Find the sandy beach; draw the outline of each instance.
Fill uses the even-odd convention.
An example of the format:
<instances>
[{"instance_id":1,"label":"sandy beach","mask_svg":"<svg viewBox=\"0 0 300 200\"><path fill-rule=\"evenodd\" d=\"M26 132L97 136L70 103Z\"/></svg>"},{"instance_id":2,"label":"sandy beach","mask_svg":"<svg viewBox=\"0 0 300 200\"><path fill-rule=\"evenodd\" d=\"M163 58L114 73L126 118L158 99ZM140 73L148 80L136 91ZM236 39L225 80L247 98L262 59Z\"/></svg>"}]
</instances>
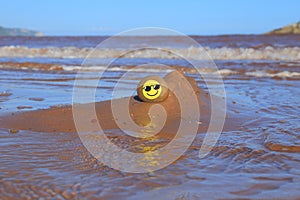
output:
<instances>
[{"instance_id":1,"label":"sandy beach","mask_svg":"<svg viewBox=\"0 0 300 200\"><path fill-rule=\"evenodd\" d=\"M102 70L105 59L121 50L115 48L99 51L102 56L95 65L82 66L83 58L92 51L93 47L106 37L72 37L66 38L45 37L35 38L25 37L5 38L0 40L0 178L0 199L121 199L200 199L221 199L296 199L300 198L299 185L300 181L299 104L299 91L300 71L299 55L300 37L294 35L281 37L270 35L233 35L231 36L194 36L195 41L203 43L218 67L217 71L203 67L201 71L216 88L219 82L213 77L215 73L222 76L226 92L226 116L223 130L217 143L206 157L200 159L198 155L211 119L211 99L207 84L199 74L190 64L171 55L147 52L143 58L138 55L123 57L115 61L109 70L104 73L95 92L95 108L97 117L85 124L87 132L98 122L112 143L129 151L143 153L162 148L172 141L182 119L180 104L172 92L165 101L155 103L165 109L167 116L165 126L157 135L147 138L135 138L127 135L120 129L112 112L112 101L119 105L128 100L130 116L136 124L144 126L151 121L148 114L153 103L144 102L136 98L137 93L112 100L114 87L124 74L130 71L138 78L124 80L124 91L130 94L143 76L152 75L164 77L171 88L176 88L180 91L186 91L179 76L170 75L168 70L155 71L155 68L139 70L133 67L147 63L160 62L182 72L182 77L187 79L197 97L200 113L199 121L194 121L198 128L196 138L184 154L170 165L157 171L137 174L124 172L108 167L92 156L82 143L74 122L72 94L78 70L83 70L88 74L86 81L97 80L96 71ZM183 55L198 56L195 48L186 49L180 42L180 38L140 37L141 43L166 41L173 44L170 49L180 49ZM83 113L92 105L88 103L79 106ZM119 162L130 162L125 158L120 158ZM155 164L152 158L148 158L147 162ZM126 37L120 45L129 41Z\"/></svg>"}]
</instances>

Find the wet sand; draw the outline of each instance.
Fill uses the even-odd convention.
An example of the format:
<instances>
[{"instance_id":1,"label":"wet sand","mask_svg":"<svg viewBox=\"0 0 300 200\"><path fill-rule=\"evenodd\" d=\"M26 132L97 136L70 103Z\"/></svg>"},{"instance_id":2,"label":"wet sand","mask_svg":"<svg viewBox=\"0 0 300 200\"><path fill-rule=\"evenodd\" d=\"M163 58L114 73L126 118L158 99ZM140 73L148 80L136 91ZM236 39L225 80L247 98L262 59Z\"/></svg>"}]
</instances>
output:
<instances>
[{"instance_id":1,"label":"wet sand","mask_svg":"<svg viewBox=\"0 0 300 200\"><path fill-rule=\"evenodd\" d=\"M25 112L12 113L7 116L2 116L0 119L0 126L6 128L25 130L29 130L39 132L77 132L74 122L72 110L72 106L67 106L47 109ZM129 98L129 110L131 117L135 123L141 126L146 126L151 120L148 115L150 108L155 104L141 101L136 95L132 97L126 97L122 99L117 99L101 102L97 102L95 104L78 105L83 113L92 106L94 106L96 111L97 119L92 119L87 126L92 126L93 123L100 123L103 130L115 129L119 126L115 123L115 118L112 112L112 100L116 105L120 104L123 105ZM191 78L185 77L174 71L166 76L170 88L175 88L180 91L186 91L186 89L182 87L182 80L187 79L192 87L193 91L190 91L197 95L199 106L201 110L202 122L208 123L210 116L210 97L208 93L198 89L196 81ZM180 105L174 93L170 92L169 97L164 101L155 105L161 105L165 110L168 117L166 127L176 127L173 125L180 121ZM187 98L189 98L187 93Z\"/></svg>"},{"instance_id":2,"label":"wet sand","mask_svg":"<svg viewBox=\"0 0 300 200\"><path fill-rule=\"evenodd\" d=\"M0 117L0 126L6 129L1 129L3 145L1 145L1 151L6 157L1 159L6 163L1 167L2 174L1 191L3 199L18 198L34 198L41 197L64 198L68 199L97 197L115 199L122 197L140 198L151 194L151 190L155 188L166 188L175 186L183 182L187 178L193 180L206 180L198 175L186 174L183 170L174 166L168 167L168 176L157 182L156 172L149 173L144 175L137 175L116 171L105 166L91 156L79 140L74 122L71 106L52 108L32 111L11 113ZM170 92L169 97L161 103L154 103L163 106L168 116L164 127L158 134L153 137L141 139L128 136L119 129L111 110L111 101L98 102L94 104L97 112L97 119L93 119L87 126L87 130L95 123L99 122L108 138L116 145L128 150L141 153L160 148L172 140L178 128L181 119L180 106L174 94ZM211 115L210 95L198 87L194 79L182 76L170 74L166 78L170 88L184 89L180 80L187 78L197 96L202 118L192 123L197 123L199 134L206 132ZM129 98L130 114L135 123L141 126L146 126L150 119L148 115L149 110L153 103L142 102L135 96ZM233 130L239 127L245 118L241 121L238 117L228 117L225 124L224 130ZM107 182L118 180L118 184L107 188L102 191L103 186L99 187L91 185L96 184L95 180ZM199 144L194 144L189 148L188 152L199 150ZM90 108L90 104L80 105L82 112ZM176 163L186 159L187 154L180 157ZM62 177L73 176L71 183ZM126 98L113 100L121 104ZM87 180L92 176L96 176L93 182ZM186 193L173 193L178 197ZM201 143L203 138L198 137L197 142ZM9 143L12 139L15 143ZM14 177L11 181L8 177ZM33 134L28 134L29 130ZM9 151L12 147L14 151ZM172 179L172 174L176 175ZM127 188L131 188L129 193ZM11 165L15 166L12 170Z\"/></svg>"},{"instance_id":3,"label":"wet sand","mask_svg":"<svg viewBox=\"0 0 300 200\"><path fill-rule=\"evenodd\" d=\"M244 198L298 199L298 184L300 179L298 152L289 146L296 143L292 135L287 142L287 147L283 148L281 140L272 134L276 127L260 128L261 124L272 124L272 120L255 117L255 112L248 111L238 102L230 103L224 130L218 143L207 157L199 160L198 153L205 135L200 132L205 129L205 122L199 127L199 133L187 152L174 163L166 168L152 173L139 174L123 173L104 166L90 154L82 144L74 128L71 107L62 107L33 111L17 113L1 119L1 127L7 127L0 130L1 140L0 192L2 199L12 199L16 198L27 199L40 198L71 199L92 199L96 198L107 199L118 199L122 198L131 199L176 199L180 198L187 199L212 198L212 194L217 198L237 199ZM172 139L172 128L174 124L166 129L167 134L161 135L155 140L135 140L125 136L119 129L115 129L115 125L109 116L99 112L98 118L106 129L105 133L114 143L134 151L139 152L160 147ZM96 103L98 111L109 110L110 101ZM143 105L143 109L147 108L144 103L131 99L135 109ZM208 102L204 100L201 111L208 112L205 108ZM200 93L202 100L208 99L206 93ZM268 148L273 142L282 148L272 147ZM12 129L19 129L17 133L8 133ZM172 122L176 121L176 115L171 118ZM203 115L203 121L210 115ZM145 116L145 112L140 112L141 116ZM239 113L242 109L244 113Z\"/></svg>"}]
</instances>

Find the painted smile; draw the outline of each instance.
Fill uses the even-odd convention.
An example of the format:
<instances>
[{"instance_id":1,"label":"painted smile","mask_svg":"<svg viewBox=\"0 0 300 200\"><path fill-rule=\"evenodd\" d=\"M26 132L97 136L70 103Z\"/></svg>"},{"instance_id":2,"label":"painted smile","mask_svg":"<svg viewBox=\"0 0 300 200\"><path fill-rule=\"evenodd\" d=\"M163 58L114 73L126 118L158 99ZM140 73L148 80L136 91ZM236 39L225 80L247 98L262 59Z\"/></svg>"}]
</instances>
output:
<instances>
[{"instance_id":1,"label":"painted smile","mask_svg":"<svg viewBox=\"0 0 300 200\"><path fill-rule=\"evenodd\" d=\"M156 93L152 95L148 93L145 93L150 96L155 96L159 93L158 92L157 90Z\"/></svg>"}]
</instances>

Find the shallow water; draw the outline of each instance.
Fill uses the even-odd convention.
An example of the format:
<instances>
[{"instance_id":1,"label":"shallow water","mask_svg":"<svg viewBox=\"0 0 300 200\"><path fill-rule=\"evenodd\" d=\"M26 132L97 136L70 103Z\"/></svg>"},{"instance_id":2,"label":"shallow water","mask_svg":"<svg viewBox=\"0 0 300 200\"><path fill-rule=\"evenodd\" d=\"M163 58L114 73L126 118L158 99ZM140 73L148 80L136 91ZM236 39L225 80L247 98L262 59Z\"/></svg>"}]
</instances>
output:
<instances>
[{"instance_id":1,"label":"shallow water","mask_svg":"<svg viewBox=\"0 0 300 200\"><path fill-rule=\"evenodd\" d=\"M139 174L123 173L105 166L91 156L81 143L77 133L47 133L22 130L16 133L10 133L8 129L0 128L0 193L1 199L19 198L30 199L42 197L60 199L104 198L111 199L125 198L130 199L243 199L300 199L300 126L299 122L300 112L299 100L300 94L299 84L300 79L299 36L214 36L205 38L195 37L197 41L206 40L203 45L231 56L227 59L217 60L218 72L203 69L202 73L220 73L223 77L227 96L228 114L237 116L243 121L242 125L223 131L215 147L205 158L199 159L198 153L205 134L199 133L194 142L185 154L173 164L163 169L151 173ZM0 38L1 50L11 45L15 48L20 45L30 49L8 57L1 53L0 86L0 109L1 115L56 106L61 106L72 103L72 93L76 72L82 61L82 57L68 58L59 53L59 58L46 53L44 59L29 53L35 48L68 48L73 45L76 51L81 48L91 48L104 38L17 38ZM124 58L117 61L111 71L106 72L97 90L96 101L110 99L113 87L123 73L127 71L131 65L137 65L148 62L159 62L181 69L196 80L200 88L206 89L204 82L184 61L170 58L135 58ZM264 49L269 46L275 49L276 59L272 59L268 49L264 57L258 59L250 52L246 60L231 53L231 49L238 53L240 48ZM85 70L90 72L89 80L98 79L93 71L101 69L101 64ZM141 145L117 138L117 142L125 146ZM141 76L154 71L136 71L136 75ZM134 79L127 82L128 86L136 85L138 81ZM108 135L118 134L119 130L107 130ZM143 145L160 145L162 141L157 141ZM281 51L287 51L287 57Z\"/></svg>"}]
</instances>

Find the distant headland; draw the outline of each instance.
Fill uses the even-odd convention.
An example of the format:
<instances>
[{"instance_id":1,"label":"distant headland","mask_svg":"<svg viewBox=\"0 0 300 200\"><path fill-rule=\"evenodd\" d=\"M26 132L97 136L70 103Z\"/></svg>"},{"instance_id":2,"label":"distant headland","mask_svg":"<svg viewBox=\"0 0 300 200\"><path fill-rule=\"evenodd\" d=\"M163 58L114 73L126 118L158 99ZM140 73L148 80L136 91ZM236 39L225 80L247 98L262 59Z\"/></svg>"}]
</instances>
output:
<instances>
[{"instance_id":1,"label":"distant headland","mask_svg":"<svg viewBox=\"0 0 300 200\"><path fill-rule=\"evenodd\" d=\"M300 34L300 20L299 22L285 26L271 31L266 33L267 34Z\"/></svg>"},{"instance_id":2,"label":"distant headland","mask_svg":"<svg viewBox=\"0 0 300 200\"><path fill-rule=\"evenodd\" d=\"M44 36L44 33L39 31L31 30L23 28L8 28L0 26L0 36ZM300 21L296 22L298 23L295 23L281 27L265 33L266 34L300 34Z\"/></svg>"},{"instance_id":3,"label":"distant headland","mask_svg":"<svg viewBox=\"0 0 300 200\"><path fill-rule=\"evenodd\" d=\"M7 28L0 26L0 36L43 36L44 34L42 32L31 30L20 28Z\"/></svg>"}]
</instances>

